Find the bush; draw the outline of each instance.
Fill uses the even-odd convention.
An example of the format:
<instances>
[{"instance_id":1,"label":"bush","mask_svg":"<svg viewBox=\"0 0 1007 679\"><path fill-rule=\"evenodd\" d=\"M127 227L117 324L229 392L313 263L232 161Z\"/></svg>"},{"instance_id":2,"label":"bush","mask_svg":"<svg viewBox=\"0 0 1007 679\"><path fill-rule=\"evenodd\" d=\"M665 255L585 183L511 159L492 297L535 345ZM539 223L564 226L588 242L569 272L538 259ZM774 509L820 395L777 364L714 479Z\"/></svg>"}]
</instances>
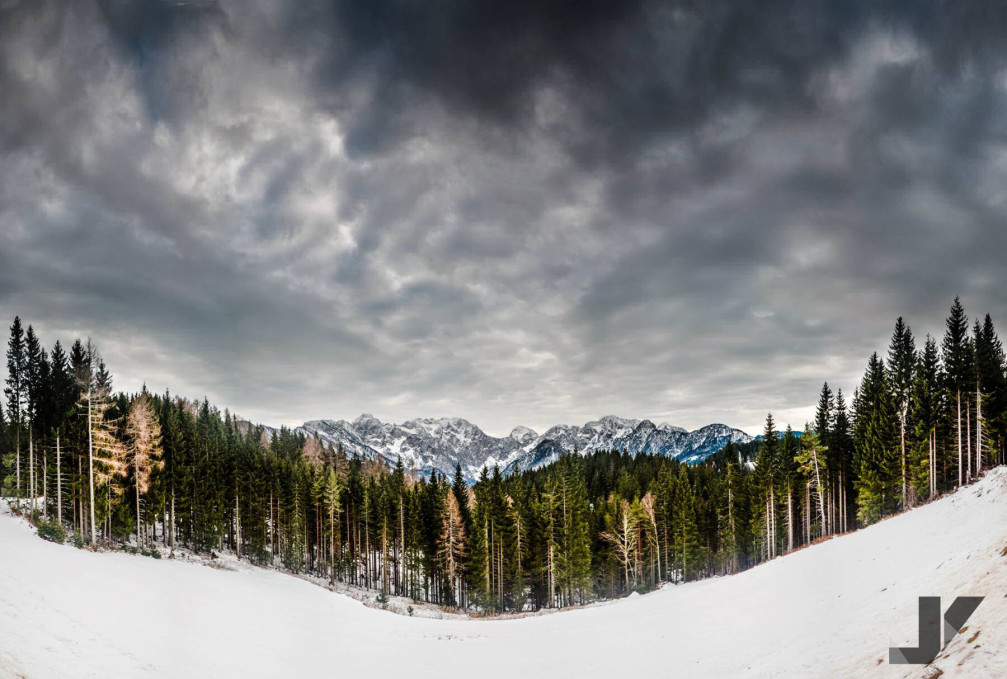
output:
<instances>
[{"instance_id":1,"label":"bush","mask_svg":"<svg viewBox=\"0 0 1007 679\"><path fill-rule=\"evenodd\" d=\"M389 600L387 593L382 589L377 597L377 602L383 607L381 608L386 608Z\"/></svg>"},{"instance_id":2,"label":"bush","mask_svg":"<svg viewBox=\"0 0 1007 679\"><path fill-rule=\"evenodd\" d=\"M162 558L160 551L153 547L149 550L143 550L142 553L144 556L148 556L152 558L158 559Z\"/></svg>"},{"instance_id":3,"label":"bush","mask_svg":"<svg viewBox=\"0 0 1007 679\"><path fill-rule=\"evenodd\" d=\"M38 535L44 539L56 543L61 544L65 542L66 538L66 531L58 520L53 519L48 521L42 521L38 523L37 530Z\"/></svg>"},{"instance_id":4,"label":"bush","mask_svg":"<svg viewBox=\"0 0 1007 679\"><path fill-rule=\"evenodd\" d=\"M79 533L75 532L73 536L73 545L80 549L84 548L86 545L86 541L83 535Z\"/></svg>"}]
</instances>

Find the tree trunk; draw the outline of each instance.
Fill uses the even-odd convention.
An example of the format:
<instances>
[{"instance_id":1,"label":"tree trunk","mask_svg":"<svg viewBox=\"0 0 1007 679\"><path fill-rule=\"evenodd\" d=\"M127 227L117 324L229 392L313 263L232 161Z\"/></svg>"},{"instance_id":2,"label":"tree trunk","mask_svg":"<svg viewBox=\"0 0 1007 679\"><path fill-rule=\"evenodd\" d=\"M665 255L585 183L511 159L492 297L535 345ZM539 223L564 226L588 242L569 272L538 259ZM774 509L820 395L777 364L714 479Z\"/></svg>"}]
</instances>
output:
<instances>
[{"instance_id":1,"label":"tree trunk","mask_svg":"<svg viewBox=\"0 0 1007 679\"><path fill-rule=\"evenodd\" d=\"M969 483L972 479L971 428L971 412L967 398L966 400L966 446L967 468L967 474L966 478Z\"/></svg>"},{"instance_id":2,"label":"tree trunk","mask_svg":"<svg viewBox=\"0 0 1007 679\"><path fill-rule=\"evenodd\" d=\"M963 470L962 443L961 418L961 398L960 389L956 391L957 411L957 435L958 457L958 486L960 487L963 482Z\"/></svg>"},{"instance_id":3,"label":"tree trunk","mask_svg":"<svg viewBox=\"0 0 1007 679\"><path fill-rule=\"evenodd\" d=\"M241 536L239 495L239 491L236 483L235 504L235 550L236 556L239 560L240 558Z\"/></svg>"},{"instance_id":4,"label":"tree trunk","mask_svg":"<svg viewBox=\"0 0 1007 679\"><path fill-rule=\"evenodd\" d=\"M902 505L904 509L907 505L907 498L908 500L907 489L906 460L905 437L906 411L907 405L903 404L900 414L900 436L901 458L902 488Z\"/></svg>"},{"instance_id":5,"label":"tree trunk","mask_svg":"<svg viewBox=\"0 0 1007 679\"><path fill-rule=\"evenodd\" d=\"M36 508L36 496L35 479L34 474L35 470L33 444L32 428L29 426L29 490L31 505L30 514L34 515Z\"/></svg>"},{"instance_id":6,"label":"tree trunk","mask_svg":"<svg viewBox=\"0 0 1007 679\"><path fill-rule=\"evenodd\" d=\"M170 516L170 558L174 558L176 531L175 508L175 493L172 489L171 499Z\"/></svg>"},{"instance_id":7,"label":"tree trunk","mask_svg":"<svg viewBox=\"0 0 1007 679\"><path fill-rule=\"evenodd\" d=\"M87 396L88 402L88 436L89 458L89 475L90 497L89 503L90 519L91 545L96 545L96 532L94 502L94 486L93 463L93 447L92 424L92 405L91 401L92 395L90 389Z\"/></svg>"},{"instance_id":8,"label":"tree trunk","mask_svg":"<svg viewBox=\"0 0 1007 679\"><path fill-rule=\"evenodd\" d=\"M788 552L793 551L793 518L792 495L790 483L788 481L787 498L787 509L788 531Z\"/></svg>"},{"instance_id":9,"label":"tree trunk","mask_svg":"<svg viewBox=\"0 0 1007 679\"><path fill-rule=\"evenodd\" d=\"M57 513L58 519L61 525L63 519L61 498L62 500L61 483L61 462L60 439L58 431L57 430L56 443L57 481Z\"/></svg>"},{"instance_id":10,"label":"tree trunk","mask_svg":"<svg viewBox=\"0 0 1007 679\"><path fill-rule=\"evenodd\" d=\"M20 460L20 421L17 428L16 441L16 489L18 498L18 502L20 506L21 487L20 486L21 477Z\"/></svg>"},{"instance_id":11,"label":"tree trunk","mask_svg":"<svg viewBox=\"0 0 1007 679\"><path fill-rule=\"evenodd\" d=\"M979 388L977 387L976 395L977 403L977 417L976 421L977 425L976 442L976 477L980 474L982 467L982 457L981 453L982 449L982 422L981 399L981 394Z\"/></svg>"},{"instance_id":12,"label":"tree trunk","mask_svg":"<svg viewBox=\"0 0 1007 679\"><path fill-rule=\"evenodd\" d=\"M48 501L47 492L47 454L43 448L42 459L42 486L43 504L42 509L43 515L43 519L47 520L47 499Z\"/></svg>"}]
</instances>

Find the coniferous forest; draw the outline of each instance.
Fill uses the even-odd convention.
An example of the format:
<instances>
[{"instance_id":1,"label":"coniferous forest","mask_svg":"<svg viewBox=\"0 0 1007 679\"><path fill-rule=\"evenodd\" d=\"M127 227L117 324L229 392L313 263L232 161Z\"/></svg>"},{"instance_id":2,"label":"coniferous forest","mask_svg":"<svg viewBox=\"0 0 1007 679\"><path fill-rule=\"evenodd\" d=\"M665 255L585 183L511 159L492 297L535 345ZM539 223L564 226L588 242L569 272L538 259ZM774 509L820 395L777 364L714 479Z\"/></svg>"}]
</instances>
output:
<instances>
[{"instance_id":1,"label":"coniferous forest","mask_svg":"<svg viewBox=\"0 0 1007 679\"><path fill-rule=\"evenodd\" d=\"M253 563L443 605L484 613L568 606L683 581L736 572L836 534L862 527L970 482L991 465L1003 463L1007 430L1007 382L1003 349L989 315L972 323L957 298L946 320L943 337L918 340L900 317L886 351L871 355L859 385L850 396L823 384L814 419L798 431L779 432L770 414L760 439L745 445L730 444L700 464L686 465L665 457L608 451L582 456L571 450L549 466L507 475L486 468L472 487L461 476L423 478L404 468L356 458L286 429L271 432L203 402L165 394L115 392L113 377L93 342L79 340L46 348L32 327L15 318L9 332L4 408L0 412L3 490L49 539L116 548L128 544L149 554L229 551Z\"/></svg>"}]
</instances>

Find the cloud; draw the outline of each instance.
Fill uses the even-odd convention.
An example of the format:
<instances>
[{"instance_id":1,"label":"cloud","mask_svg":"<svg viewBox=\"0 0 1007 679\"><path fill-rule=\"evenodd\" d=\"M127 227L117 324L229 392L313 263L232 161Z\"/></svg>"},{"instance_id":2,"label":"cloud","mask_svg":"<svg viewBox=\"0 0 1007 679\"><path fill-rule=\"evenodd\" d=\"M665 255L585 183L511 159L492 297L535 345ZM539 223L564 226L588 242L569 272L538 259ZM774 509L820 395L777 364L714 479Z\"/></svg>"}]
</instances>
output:
<instances>
[{"instance_id":1,"label":"cloud","mask_svg":"<svg viewBox=\"0 0 1007 679\"><path fill-rule=\"evenodd\" d=\"M769 409L799 428L808 417L822 379L851 393L870 351L884 347L895 316L906 315L917 334L938 333L951 298L960 293L971 312L1007 318L999 255L1004 250L1007 159L1003 36L1007 12L994 3L776 2L440 2L435 9L409 1L32 2L0 1L0 269L0 312L34 323L47 342L90 334L103 348L120 387L166 389L212 400L262 422L294 424L315 417L461 415L501 434L519 422L537 428L614 413L695 427L718 420L756 432Z\"/></svg>"}]
</instances>

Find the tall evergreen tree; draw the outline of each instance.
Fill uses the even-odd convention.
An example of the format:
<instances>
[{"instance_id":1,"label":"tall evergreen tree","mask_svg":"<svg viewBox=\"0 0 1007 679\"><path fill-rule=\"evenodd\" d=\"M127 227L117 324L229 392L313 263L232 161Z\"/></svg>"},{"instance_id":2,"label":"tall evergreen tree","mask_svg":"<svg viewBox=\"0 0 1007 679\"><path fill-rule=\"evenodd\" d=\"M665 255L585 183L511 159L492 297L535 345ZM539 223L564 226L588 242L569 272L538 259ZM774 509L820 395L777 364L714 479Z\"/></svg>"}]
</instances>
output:
<instances>
[{"instance_id":1,"label":"tall evergreen tree","mask_svg":"<svg viewBox=\"0 0 1007 679\"><path fill-rule=\"evenodd\" d=\"M974 333L976 388L975 386L976 422L975 469L980 472L986 459L993 460L999 456L990 453L1000 450L1003 442L1004 418L1004 403L1007 386L1005 379L1004 350L996 332L990 315L987 313L982 324L976 321Z\"/></svg>"},{"instance_id":2,"label":"tall evergreen tree","mask_svg":"<svg viewBox=\"0 0 1007 679\"><path fill-rule=\"evenodd\" d=\"M952 404L958 456L957 463L958 485L962 485L967 464L965 454L962 417L968 413L967 399L971 383L972 363L972 350L968 334L968 320L960 300L956 296L946 323L946 331L942 342L943 362L945 371L948 400ZM963 398L966 402L963 414Z\"/></svg>"},{"instance_id":3,"label":"tall evergreen tree","mask_svg":"<svg viewBox=\"0 0 1007 679\"><path fill-rule=\"evenodd\" d=\"M814 426L816 431L823 442L827 441L831 433L834 421L834 399L832 391L827 381L823 385L819 395L819 399L816 409Z\"/></svg>"},{"instance_id":4,"label":"tall evergreen tree","mask_svg":"<svg viewBox=\"0 0 1007 679\"><path fill-rule=\"evenodd\" d=\"M845 532L848 528L851 517L851 512L848 499L853 495L853 446L852 425L849 412L842 390L838 388L834 401L834 419L833 430L829 440L829 459L833 461L838 473L837 483L838 487L839 521L838 530Z\"/></svg>"},{"instance_id":5,"label":"tall evergreen tree","mask_svg":"<svg viewBox=\"0 0 1007 679\"><path fill-rule=\"evenodd\" d=\"M20 318L16 316L10 328L10 337L8 343L7 356L8 376L6 380L5 394L7 402L8 423L14 432L15 462L15 491L20 497L22 485L21 454L21 439L24 426L28 381L26 373L26 356L23 329Z\"/></svg>"},{"instance_id":6,"label":"tall evergreen tree","mask_svg":"<svg viewBox=\"0 0 1007 679\"><path fill-rule=\"evenodd\" d=\"M938 431L942 417L942 379L940 361L936 341L928 334L923 349L918 355L914 377L911 401L912 408L911 457L911 488L916 498L931 498L937 493L938 457L937 451Z\"/></svg>"},{"instance_id":7,"label":"tall evergreen tree","mask_svg":"<svg viewBox=\"0 0 1007 679\"><path fill-rule=\"evenodd\" d=\"M773 558L777 552L776 528L777 518L777 488L781 467L779 439L772 414L768 414L766 420L755 468L756 482L761 498L761 508L755 512L753 519L762 523L761 529L764 535L765 558Z\"/></svg>"},{"instance_id":8,"label":"tall evergreen tree","mask_svg":"<svg viewBox=\"0 0 1007 679\"><path fill-rule=\"evenodd\" d=\"M856 419L854 429L855 464L859 478L856 483L859 521L863 524L872 524L892 510L894 467L893 463L896 458L897 440L888 374L884 364L875 352L869 360L868 367L859 388L856 401Z\"/></svg>"},{"instance_id":9,"label":"tall evergreen tree","mask_svg":"<svg viewBox=\"0 0 1007 679\"><path fill-rule=\"evenodd\" d=\"M914 340L911 330L900 316L897 320L890 343L888 355L888 365L889 385L892 391L892 403L899 421L899 447L901 482L901 502L903 507L908 506L908 477L906 443L907 425L910 412L914 368L916 361L916 352Z\"/></svg>"}]
</instances>

